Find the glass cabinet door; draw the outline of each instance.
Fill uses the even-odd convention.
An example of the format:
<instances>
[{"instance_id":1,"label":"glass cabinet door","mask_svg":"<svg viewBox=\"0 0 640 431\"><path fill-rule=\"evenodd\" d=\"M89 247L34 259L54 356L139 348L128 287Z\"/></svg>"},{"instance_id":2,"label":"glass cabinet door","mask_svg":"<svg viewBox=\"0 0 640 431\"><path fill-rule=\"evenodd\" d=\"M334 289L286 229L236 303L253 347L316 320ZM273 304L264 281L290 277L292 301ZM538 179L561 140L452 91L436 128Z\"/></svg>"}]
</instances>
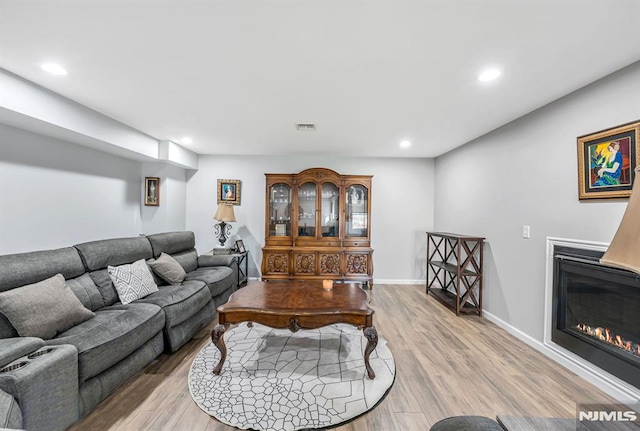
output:
<instances>
[{"instance_id":1,"label":"glass cabinet door","mask_svg":"<svg viewBox=\"0 0 640 431\"><path fill-rule=\"evenodd\" d=\"M291 188L289 185L282 183L276 183L270 187L270 191L269 195L270 199L270 213L269 236L291 236Z\"/></svg>"},{"instance_id":2,"label":"glass cabinet door","mask_svg":"<svg viewBox=\"0 0 640 431\"><path fill-rule=\"evenodd\" d=\"M331 183L322 183L321 214L321 219L320 223L321 227L321 237L337 237L339 233L338 231L339 225L339 210L338 205L339 189L335 184Z\"/></svg>"},{"instance_id":3,"label":"glass cabinet door","mask_svg":"<svg viewBox=\"0 0 640 431\"><path fill-rule=\"evenodd\" d=\"M346 188L346 237L368 237L368 203L369 197L367 188L361 185L352 185Z\"/></svg>"},{"instance_id":4,"label":"glass cabinet door","mask_svg":"<svg viewBox=\"0 0 640 431\"><path fill-rule=\"evenodd\" d=\"M298 190L298 202L299 206L298 211L298 237L316 237L316 184L314 183L308 182L301 185Z\"/></svg>"}]
</instances>

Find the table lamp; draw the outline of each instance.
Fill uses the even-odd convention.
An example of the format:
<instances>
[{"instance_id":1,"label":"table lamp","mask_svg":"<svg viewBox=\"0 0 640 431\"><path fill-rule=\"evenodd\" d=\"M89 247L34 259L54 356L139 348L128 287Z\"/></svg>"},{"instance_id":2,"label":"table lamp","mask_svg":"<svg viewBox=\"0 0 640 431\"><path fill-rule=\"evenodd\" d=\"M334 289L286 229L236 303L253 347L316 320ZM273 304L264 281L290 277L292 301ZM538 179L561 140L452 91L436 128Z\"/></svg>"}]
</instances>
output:
<instances>
[{"instance_id":1,"label":"table lamp","mask_svg":"<svg viewBox=\"0 0 640 431\"><path fill-rule=\"evenodd\" d=\"M226 222L235 222L236 220L234 213L233 206L226 204L219 204L213 218L221 222L214 226L214 231L222 247L224 247L225 244L231 231L231 226Z\"/></svg>"}]
</instances>

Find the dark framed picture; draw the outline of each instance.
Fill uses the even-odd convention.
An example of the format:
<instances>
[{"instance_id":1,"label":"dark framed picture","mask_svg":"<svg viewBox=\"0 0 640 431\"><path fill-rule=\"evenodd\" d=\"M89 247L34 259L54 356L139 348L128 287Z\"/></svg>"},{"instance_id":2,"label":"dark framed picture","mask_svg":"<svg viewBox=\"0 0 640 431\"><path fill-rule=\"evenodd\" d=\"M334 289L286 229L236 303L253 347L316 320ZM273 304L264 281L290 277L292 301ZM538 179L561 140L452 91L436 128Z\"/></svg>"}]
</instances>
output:
<instances>
[{"instance_id":1,"label":"dark framed picture","mask_svg":"<svg viewBox=\"0 0 640 431\"><path fill-rule=\"evenodd\" d=\"M640 121L637 121L587 135L582 136L577 138L578 160L578 172L579 200L614 198L625 198L631 195L635 168L640 165Z\"/></svg>"},{"instance_id":2,"label":"dark framed picture","mask_svg":"<svg viewBox=\"0 0 640 431\"><path fill-rule=\"evenodd\" d=\"M145 185L144 206L160 206L160 177L145 177Z\"/></svg>"},{"instance_id":3,"label":"dark framed picture","mask_svg":"<svg viewBox=\"0 0 640 431\"><path fill-rule=\"evenodd\" d=\"M246 251L246 250L242 240L236 240L235 245L236 243L236 250L241 253L247 252Z\"/></svg>"},{"instance_id":4,"label":"dark framed picture","mask_svg":"<svg viewBox=\"0 0 640 431\"><path fill-rule=\"evenodd\" d=\"M217 190L218 204L223 203L234 205L240 205L241 191L241 180L237 180L217 179Z\"/></svg>"}]
</instances>

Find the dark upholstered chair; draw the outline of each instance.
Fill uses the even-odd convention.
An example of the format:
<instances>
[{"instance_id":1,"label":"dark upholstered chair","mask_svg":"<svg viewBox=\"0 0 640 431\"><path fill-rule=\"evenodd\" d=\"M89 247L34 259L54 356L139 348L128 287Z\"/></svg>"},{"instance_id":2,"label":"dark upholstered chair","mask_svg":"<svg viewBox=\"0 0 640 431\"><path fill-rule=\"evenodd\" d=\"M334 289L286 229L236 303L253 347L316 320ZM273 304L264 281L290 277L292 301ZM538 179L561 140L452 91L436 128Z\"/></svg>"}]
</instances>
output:
<instances>
[{"instance_id":1,"label":"dark upholstered chair","mask_svg":"<svg viewBox=\"0 0 640 431\"><path fill-rule=\"evenodd\" d=\"M454 417L446 418L434 424L430 429L430 431L505 431L495 420L480 416L456 416Z\"/></svg>"}]
</instances>

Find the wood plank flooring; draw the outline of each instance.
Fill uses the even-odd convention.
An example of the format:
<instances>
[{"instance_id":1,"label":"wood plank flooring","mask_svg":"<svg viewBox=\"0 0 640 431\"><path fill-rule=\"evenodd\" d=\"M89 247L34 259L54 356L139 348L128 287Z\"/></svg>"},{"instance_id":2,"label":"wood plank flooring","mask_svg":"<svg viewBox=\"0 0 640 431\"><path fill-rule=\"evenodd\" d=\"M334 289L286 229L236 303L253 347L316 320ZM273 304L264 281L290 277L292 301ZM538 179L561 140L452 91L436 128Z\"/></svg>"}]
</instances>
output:
<instances>
[{"instance_id":1,"label":"wood plank flooring","mask_svg":"<svg viewBox=\"0 0 640 431\"><path fill-rule=\"evenodd\" d=\"M386 339L396 361L396 381L389 394L373 411L336 429L342 431L387 431L428 430L432 424L443 418L456 415L480 415L494 418L498 415L575 418L576 403L614 403L612 398L487 320L476 316L457 316L431 296L426 296L424 285L376 285L371 295L371 306L375 309L374 322L380 337ZM222 424L199 409L189 394L187 380L190 366L196 354L208 343L213 322L178 352L172 355L163 355L121 387L71 430L160 430L229 431L233 428Z\"/></svg>"}]
</instances>

